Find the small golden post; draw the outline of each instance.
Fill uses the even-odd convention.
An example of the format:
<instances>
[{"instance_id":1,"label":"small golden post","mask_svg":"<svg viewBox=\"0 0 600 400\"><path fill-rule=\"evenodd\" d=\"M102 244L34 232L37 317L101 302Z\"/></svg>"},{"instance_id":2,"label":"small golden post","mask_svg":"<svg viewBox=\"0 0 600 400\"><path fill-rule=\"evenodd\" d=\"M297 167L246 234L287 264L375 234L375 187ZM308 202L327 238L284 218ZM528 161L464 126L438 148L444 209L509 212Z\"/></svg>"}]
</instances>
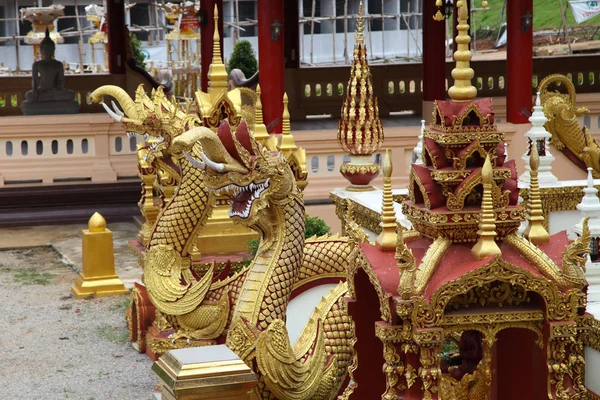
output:
<instances>
[{"instance_id":1,"label":"small golden post","mask_svg":"<svg viewBox=\"0 0 600 400\"><path fill-rule=\"evenodd\" d=\"M298 149L293 136L291 133L290 124L290 116L288 108L288 98L287 93L284 92L283 102L284 108L282 116L282 132L281 143L279 147L280 150L283 151L286 156L290 154Z\"/></svg>"},{"instance_id":2,"label":"small golden post","mask_svg":"<svg viewBox=\"0 0 600 400\"><path fill-rule=\"evenodd\" d=\"M261 97L261 93L260 84L257 84L256 91L257 98L255 106L255 114L254 133L254 137L259 143L264 144L269 138L269 134L263 120L263 115Z\"/></svg>"},{"instance_id":3,"label":"small golden post","mask_svg":"<svg viewBox=\"0 0 600 400\"><path fill-rule=\"evenodd\" d=\"M376 239L376 244L379 249L383 251L396 251L396 215L394 210L391 183L391 177L393 168L390 149L386 149L386 151L383 162L384 183L383 188L383 196L381 218L380 226L383 228Z\"/></svg>"},{"instance_id":4,"label":"small golden post","mask_svg":"<svg viewBox=\"0 0 600 400\"><path fill-rule=\"evenodd\" d=\"M548 243L549 239L549 234L543 226L544 220L543 211L543 207L540 195L540 191L538 177L538 171L540 160L538 152L534 142L533 144L532 142L530 154L530 183L529 200L527 204L527 226L523 234L524 237L534 244L537 245Z\"/></svg>"},{"instance_id":5,"label":"small golden post","mask_svg":"<svg viewBox=\"0 0 600 400\"><path fill-rule=\"evenodd\" d=\"M480 260L493 255L500 255L501 251L494 239L497 235L495 228L495 213L493 203L492 193L493 171L489 155L487 155L483 167L481 171L483 184L483 194L478 234L479 239L472 249L472 254L476 259Z\"/></svg>"},{"instance_id":6,"label":"small golden post","mask_svg":"<svg viewBox=\"0 0 600 400\"><path fill-rule=\"evenodd\" d=\"M79 298L106 296L124 294L130 292L115 273L114 253L112 232L106 228L106 222L103 216L96 212L92 216L89 221L87 230L82 230L82 269L74 284L71 289L72 294Z\"/></svg>"}]
</instances>

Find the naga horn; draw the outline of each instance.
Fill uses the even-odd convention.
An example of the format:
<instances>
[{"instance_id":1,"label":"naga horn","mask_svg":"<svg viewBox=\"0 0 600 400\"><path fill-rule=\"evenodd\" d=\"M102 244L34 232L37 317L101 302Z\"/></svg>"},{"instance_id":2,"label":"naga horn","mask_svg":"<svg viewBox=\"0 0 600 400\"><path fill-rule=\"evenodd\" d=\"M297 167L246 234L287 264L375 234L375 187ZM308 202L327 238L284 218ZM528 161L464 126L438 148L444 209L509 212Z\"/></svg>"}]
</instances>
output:
<instances>
[{"instance_id":1,"label":"naga horn","mask_svg":"<svg viewBox=\"0 0 600 400\"><path fill-rule=\"evenodd\" d=\"M103 85L92 92L90 96L91 100L95 102L100 102L103 96L108 95L112 97L117 100L127 117L131 119L138 120L144 119L139 114L135 103L124 89L114 85Z\"/></svg>"},{"instance_id":2,"label":"naga horn","mask_svg":"<svg viewBox=\"0 0 600 400\"><path fill-rule=\"evenodd\" d=\"M208 128L204 127L196 127L185 132L173 139L171 151L175 153L191 149L197 141L202 145L202 151L200 155L206 164L220 172L231 171L235 171L243 173L248 172L241 164L230 155L215 132Z\"/></svg>"}]
</instances>

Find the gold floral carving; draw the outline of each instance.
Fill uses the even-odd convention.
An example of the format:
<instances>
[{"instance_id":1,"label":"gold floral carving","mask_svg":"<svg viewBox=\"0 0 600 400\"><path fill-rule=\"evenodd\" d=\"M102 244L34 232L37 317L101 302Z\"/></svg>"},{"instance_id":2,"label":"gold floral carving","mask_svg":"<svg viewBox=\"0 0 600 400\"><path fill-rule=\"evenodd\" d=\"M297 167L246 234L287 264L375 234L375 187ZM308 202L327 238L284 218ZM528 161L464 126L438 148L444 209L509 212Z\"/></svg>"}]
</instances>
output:
<instances>
[{"instance_id":1,"label":"gold floral carving","mask_svg":"<svg viewBox=\"0 0 600 400\"><path fill-rule=\"evenodd\" d=\"M438 391L439 382L441 375L441 371L439 367L440 363L439 359L440 357L440 345L438 344L430 346L421 346L420 351L419 358L421 365L418 370L418 374L421 379L423 387L423 400L431 400Z\"/></svg>"},{"instance_id":2,"label":"gold floral carving","mask_svg":"<svg viewBox=\"0 0 600 400\"><path fill-rule=\"evenodd\" d=\"M411 222L414 228L420 232L425 236L434 239L438 237L446 237L450 239L454 242L472 242L478 239L477 233L479 214L475 212L460 211L442 212L431 213L405 201L402 206L403 212ZM525 210L520 207L512 209L501 209L495 210L496 229L499 238L505 237L517 231L521 221L525 220Z\"/></svg>"},{"instance_id":3,"label":"gold floral carving","mask_svg":"<svg viewBox=\"0 0 600 400\"><path fill-rule=\"evenodd\" d=\"M530 298L524 288L518 285L514 285L504 282L493 282L482 286L474 287L464 294L455 297L449 302L447 308L452 309L457 309L468 308L475 306L484 307L490 305L497 305L501 307L505 305L518 305L530 302Z\"/></svg>"},{"instance_id":4,"label":"gold floral carving","mask_svg":"<svg viewBox=\"0 0 600 400\"><path fill-rule=\"evenodd\" d=\"M425 130L424 137L427 137L440 144L446 146L459 146L468 144L477 139L483 144L496 144L504 140L504 133L498 132L495 125L491 125L486 127L434 127L442 132L433 131L429 130Z\"/></svg>"},{"instance_id":5,"label":"gold floral carving","mask_svg":"<svg viewBox=\"0 0 600 400\"><path fill-rule=\"evenodd\" d=\"M340 166L340 173L345 174L375 174L379 173L380 169L380 165L376 163L365 165L358 165L347 163L345 163Z\"/></svg>"},{"instance_id":6,"label":"gold floral carving","mask_svg":"<svg viewBox=\"0 0 600 400\"><path fill-rule=\"evenodd\" d=\"M538 293L545 301L548 319L552 321L565 321L572 320L577 313L580 292L575 289L562 293L555 284L544 277L538 277L499 258L495 258L486 265L468 273L458 279L447 283L441 287L432 295L431 299L428 303L421 297L415 298L415 309L413 313L413 320L418 327L432 327L441 325L446 307L451 300L458 296L466 293L474 287L483 285L498 281L522 286L525 290Z\"/></svg>"}]
</instances>

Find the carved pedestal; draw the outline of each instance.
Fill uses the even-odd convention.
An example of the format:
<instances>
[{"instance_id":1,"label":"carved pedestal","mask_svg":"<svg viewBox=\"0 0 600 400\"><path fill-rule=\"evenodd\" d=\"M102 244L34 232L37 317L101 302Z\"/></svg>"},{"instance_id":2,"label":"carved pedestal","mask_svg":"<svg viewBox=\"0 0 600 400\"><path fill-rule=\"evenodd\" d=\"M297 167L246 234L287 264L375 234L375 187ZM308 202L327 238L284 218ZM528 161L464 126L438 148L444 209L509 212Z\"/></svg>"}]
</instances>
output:
<instances>
[{"instance_id":1,"label":"carved pedestal","mask_svg":"<svg viewBox=\"0 0 600 400\"><path fill-rule=\"evenodd\" d=\"M159 377L162 398L166 400L196 400L207 399L247 400L251 398L249 393L257 385L257 377L243 361L225 345L219 345L205 347L175 350L171 350L164 355L153 365L152 369Z\"/></svg>"}]
</instances>

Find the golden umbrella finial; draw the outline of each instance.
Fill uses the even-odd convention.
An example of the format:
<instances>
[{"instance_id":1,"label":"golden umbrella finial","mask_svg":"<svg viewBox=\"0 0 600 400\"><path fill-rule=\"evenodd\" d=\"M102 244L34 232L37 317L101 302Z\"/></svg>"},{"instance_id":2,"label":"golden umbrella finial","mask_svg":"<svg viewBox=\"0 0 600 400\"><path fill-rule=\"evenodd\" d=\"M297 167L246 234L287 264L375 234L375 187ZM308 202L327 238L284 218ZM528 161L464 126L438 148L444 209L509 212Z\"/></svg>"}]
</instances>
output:
<instances>
[{"instance_id":1,"label":"golden umbrella finial","mask_svg":"<svg viewBox=\"0 0 600 400\"><path fill-rule=\"evenodd\" d=\"M396 232L396 215L394 210L391 183L391 176L393 168L390 149L386 149L386 151L383 162L384 183L383 188L383 196L381 218L380 226L382 228L380 233L376 239L376 244L379 249L383 251L389 251L396 250L396 241L397 237Z\"/></svg>"},{"instance_id":2,"label":"golden umbrella finial","mask_svg":"<svg viewBox=\"0 0 600 400\"><path fill-rule=\"evenodd\" d=\"M456 65L451 74L454 79L454 85L448 91L448 95L453 101L464 102L473 100L477 94L477 89L471 84L471 80L474 76L474 71L470 66L470 61L472 58L472 54L469 48L469 44L471 39L468 33L469 29L468 18L468 9L466 4L466 0L460 0L456 3L458 15L458 24L457 26L458 34L456 38L457 45L457 49L454 54L454 58Z\"/></svg>"},{"instance_id":3,"label":"golden umbrella finial","mask_svg":"<svg viewBox=\"0 0 600 400\"><path fill-rule=\"evenodd\" d=\"M537 245L548 243L549 239L549 234L543 224L544 220L543 211L543 207L541 199L538 177L538 170L540 163L539 155L534 141L531 145L530 158L530 181L529 200L527 204L527 226L522 235L534 244Z\"/></svg>"},{"instance_id":4,"label":"golden umbrella finial","mask_svg":"<svg viewBox=\"0 0 600 400\"><path fill-rule=\"evenodd\" d=\"M360 44L364 44L364 38L363 34L364 30L363 6L362 1L361 0L359 6L358 15L355 33L355 42Z\"/></svg>"},{"instance_id":5,"label":"golden umbrella finial","mask_svg":"<svg viewBox=\"0 0 600 400\"><path fill-rule=\"evenodd\" d=\"M493 255L500 255L501 251L495 241L496 233L495 215L492 195L493 173L490 158L488 153L481 172L483 184L483 194L478 234L479 239L472 249L472 254L476 259L480 260Z\"/></svg>"}]
</instances>

